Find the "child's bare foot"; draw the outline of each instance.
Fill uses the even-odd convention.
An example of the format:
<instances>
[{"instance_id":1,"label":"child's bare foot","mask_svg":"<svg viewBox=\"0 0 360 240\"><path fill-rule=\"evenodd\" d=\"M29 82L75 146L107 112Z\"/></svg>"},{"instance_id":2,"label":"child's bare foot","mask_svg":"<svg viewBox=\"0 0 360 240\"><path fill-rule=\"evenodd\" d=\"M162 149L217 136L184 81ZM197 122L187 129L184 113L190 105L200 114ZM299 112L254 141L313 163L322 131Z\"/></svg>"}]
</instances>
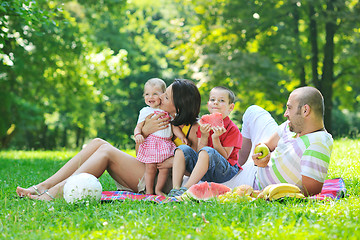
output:
<instances>
[{"instance_id":1,"label":"child's bare foot","mask_svg":"<svg viewBox=\"0 0 360 240\"><path fill-rule=\"evenodd\" d=\"M152 195L154 194L154 191L148 191L146 190L145 194Z\"/></svg>"},{"instance_id":2,"label":"child's bare foot","mask_svg":"<svg viewBox=\"0 0 360 240\"><path fill-rule=\"evenodd\" d=\"M42 194L43 190L44 189L40 189L34 185L35 186L32 186L28 188L22 188L18 186L16 190L16 194L17 193L19 197L24 197L30 195L38 195L38 196Z\"/></svg>"},{"instance_id":3,"label":"child's bare foot","mask_svg":"<svg viewBox=\"0 0 360 240\"><path fill-rule=\"evenodd\" d=\"M165 196L167 195L163 192L158 190L155 190L155 194L158 195Z\"/></svg>"}]
</instances>

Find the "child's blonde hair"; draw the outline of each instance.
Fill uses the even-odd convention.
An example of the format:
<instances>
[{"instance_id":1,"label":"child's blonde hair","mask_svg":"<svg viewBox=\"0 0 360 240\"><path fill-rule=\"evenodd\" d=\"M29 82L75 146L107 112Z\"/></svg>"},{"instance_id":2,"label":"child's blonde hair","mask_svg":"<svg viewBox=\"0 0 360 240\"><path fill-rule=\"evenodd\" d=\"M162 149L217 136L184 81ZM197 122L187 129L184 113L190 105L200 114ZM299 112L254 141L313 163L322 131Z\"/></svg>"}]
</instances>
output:
<instances>
[{"instance_id":1,"label":"child's blonde hair","mask_svg":"<svg viewBox=\"0 0 360 240\"><path fill-rule=\"evenodd\" d=\"M166 91L166 85L164 81L162 79L158 78L153 78L149 79L146 83L145 82L144 89L148 86L153 87L159 87L163 93Z\"/></svg>"}]
</instances>

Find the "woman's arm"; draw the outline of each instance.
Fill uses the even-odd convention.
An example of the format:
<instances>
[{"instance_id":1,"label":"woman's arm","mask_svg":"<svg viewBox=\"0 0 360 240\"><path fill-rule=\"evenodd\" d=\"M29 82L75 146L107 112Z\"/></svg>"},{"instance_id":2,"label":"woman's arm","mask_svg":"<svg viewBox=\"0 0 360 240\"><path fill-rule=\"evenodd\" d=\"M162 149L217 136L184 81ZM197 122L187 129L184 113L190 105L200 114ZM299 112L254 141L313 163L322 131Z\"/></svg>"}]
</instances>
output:
<instances>
[{"instance_id":1,"label":"woman's arm","mask_svg":"<svg viewBox=\"0 0 360 240\"><path fill-rule=\"evenodd\" d=\"M145 138L151 134L159 130L167 129L170 119L169 117L165 117L167 113L163 113L157 114L157 117L153 117L155 113L154 113L152 114L151 114L145 118L144 125L142 128L142 134L144 137Z\"/></svg>"},{"instance_id":2,"label":"woman's arm","mask_svg":"<svg viewBox=\"0 0 360 240\"><path fill-rule=\"evenodd\" d=\"M187 138L188 138L188 145L196 151L197 151L198 147L198 141L197 132L199 125L198 123L194 123L191 128Z\"/></svg>"}]
</instances>

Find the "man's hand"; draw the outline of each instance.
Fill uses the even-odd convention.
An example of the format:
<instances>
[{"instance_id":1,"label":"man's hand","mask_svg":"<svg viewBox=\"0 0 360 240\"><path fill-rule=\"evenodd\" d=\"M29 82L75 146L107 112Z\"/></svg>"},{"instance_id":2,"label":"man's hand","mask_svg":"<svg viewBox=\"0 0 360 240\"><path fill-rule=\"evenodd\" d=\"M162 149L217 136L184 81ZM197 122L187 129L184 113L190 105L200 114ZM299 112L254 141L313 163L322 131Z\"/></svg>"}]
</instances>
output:
<instances>
[{"instance_id":1,"label":"man's hand","mask_svg":"<svg viewBox=\"0 0 360 240\"><path fill-rule=\"evenodd\" d=\"M262 167L263 168L267 166L269 161L270 161L271 153L270 153L265 157L260 159L257 157L259 157L263 154L261 153L256 153L258 154L253 154L252 157L253 160L255 165L259 167ZM257 147L260 143L256 145Z\"/></svg>"}]
</instances>

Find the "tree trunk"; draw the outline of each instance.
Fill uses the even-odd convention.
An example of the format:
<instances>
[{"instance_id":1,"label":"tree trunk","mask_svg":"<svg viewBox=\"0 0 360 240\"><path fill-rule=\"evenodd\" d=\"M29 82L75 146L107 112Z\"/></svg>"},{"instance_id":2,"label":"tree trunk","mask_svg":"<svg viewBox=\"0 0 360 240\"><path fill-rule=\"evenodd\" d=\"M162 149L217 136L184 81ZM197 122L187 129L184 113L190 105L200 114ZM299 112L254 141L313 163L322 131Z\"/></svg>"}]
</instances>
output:
<instances>
[{"instance_id":1,"label":"tree trunk","mask_svg":"<svg viewBox=\"0 0 360 240\"><path fill-rule=\"evenodd\" d=\"M336 19L332 19L334 16L333 12L334 12L333 0L327 0L327 21L325 25L326 36L326 40L324 50L323 71L321 81L321 88L319 89L322 93L324 97L325 107L325 113L324 120L326 129L331 133L332 129L331 119L332 113L332 109L333 105L332 102L333 90L332 86L334 81L334 38L336 30Z\"/></svg>"},{"instance_id":2,"label":"tree trunk","mask_svg":"<svg viewBox=\"0 0 360 240\"><path fill-rule=\"evenodd\" d=\"M309 28L309 39L311 46L311 53L312 51L311 59L312 79L313 84L316 88L321 89L321 85L319 80L318 67L318 48L317 39L318 35L317 28L317 23L315 19L315 11L314 7L310 2L309 5L309 21L310 19Z\"/></svg>"},{"instance_id":3,"label":"tree trunk","mask_svg":"<svg viewBox=\"0 0 360 240\"><path fill-rule=\"evenodd\" d=\"M294 19L294 31L296 51L297 60L298 72L299 77L301 86L306 86L306 78L304 62L303 58L300 44L299 29L299 19L300 19L297 5L295 3L293 9L294 9L293 13Z\"/></svg>"}]
</instances>

